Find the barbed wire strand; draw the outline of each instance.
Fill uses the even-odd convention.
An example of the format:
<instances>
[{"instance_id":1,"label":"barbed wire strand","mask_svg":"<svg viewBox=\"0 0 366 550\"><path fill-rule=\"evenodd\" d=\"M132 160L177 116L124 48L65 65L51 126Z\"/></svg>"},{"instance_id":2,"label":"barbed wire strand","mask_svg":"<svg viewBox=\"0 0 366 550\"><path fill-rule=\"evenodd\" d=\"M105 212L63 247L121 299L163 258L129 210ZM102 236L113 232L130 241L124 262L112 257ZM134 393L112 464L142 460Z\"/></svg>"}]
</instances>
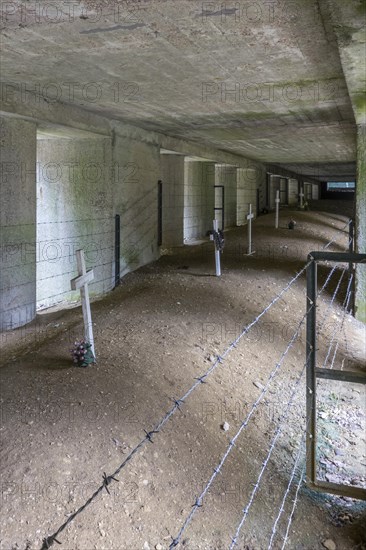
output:
<instances>
[{"instance_id":1,"label":"barbed wire strand","mask_svg":"<svg viewBox=\"0 0 366 550\"><path fill-rule=\"evenodd\" d=\"M272 529L272 533L268 548L268 550L271 550L278 523L281 516L284 511L284 506L292 484L300 457L304 447L306 431L302 435L298 451L294 465L287 488L284 495L280 508ZM345 316L347 306L352 293L350 286L345 300L343 304L344 311L344 315ZM285 539L286 539L292 519L292 515L290 513L289 522L287 528ZM334 361L338 348L339 343L338 340L333 358L333 362ZM337 330L340 331L342 327L344 321L344 316ZM306 430L310 421L310 418L308 418L307 423L305 429ZM299 487L303 480L300 478ZM299 486L296 495L297 497ZM331 369L333 365L332 361L332 364Z\"/></svg>"},{"instance_id":2,"label":"barbed wire strand","mask_svg":"<svg viewBox=\"0 0 366 550\"><path fill-rule=\"evenodd\" d=\"M250 330L282 296L302 274L312 262L314 260L309 260L304 266L288 283L249 325L248 324L234 342L232 342L222 355L217 357L216 361L213 364L203 375L197 378L195 383L191 387L180 399L174 399L174 405L153 429L149 431L144 430L146 435L133 449L112 475L108 476L104 473L103 482L86 502L86 503L69 516L67 520L61 525L55 533L43 539L41 550L48 550L55 542L59 543L57 537L73 520L78 515L97 497L105 487L108 492L108 485L113 481L119 481L115 478L138 451L148 442L153 443L153 436L158 433L162 428L181 406L188 397L194 392L197 387L206 382L206 378L216 369L218 365L222 364L224 359L238 343Z\"/></svg>"},{"instance_id":3,"label":"barbed wire strand","mask_svg":"<svg viewBox=\"0 0 366 550\"><path fill-rule=\"evenodd\" d=\"M283 543L281 550L283 550L285 547L287 543L289 535L290 526L291 526L294 514L297 504L299 496L299 492L305 478L306 464L304 464L296 490L292 508L289 518Z\"/></svg>"},{"instance_id":4,"label":"barbed wire strand","mask_svg":"<svg viewBox=\"0 0 366 550\"><path fill-rule=\"evenodd\" d=\"M260 485L262 479L278 439L280 436L287 420L291 406L296 395L301 381L305 372L307 364L307 361L306 361L298 378L294 386L291 396L279 421L266 458L263 463L262 467L250 497L248 504L243 510L243 514L229 548L232 550L237 544L237 540L248 514Z\"/></svg>"},{"instance_id":5,"label":"barbed wire strand","mask_svg":"<svg viewBox=\"0 0 366 550\"><path fill-rule=\"evenodd\" d=\"M202 503L203 499L209 490L216 477L221 471L222 467L235 445L236 441L249 422L252 416L256 411L260 403L268 390L271 383L281 367L286 356L299 336L301 331L302 326L307 316L306 312L301 319L296 330L293 335L285 350L281 355L279 360L270 374L265 385L256 401L253 404L251 409L245 419L241 424L239 429L231 441L219 464L214 470L203 490L193 505L180 530L177 535L173 540L170 546L171 549L177 545L183 534L188 527L198 509L202 507ZM318 297L321 294L329 282L330 278L328 277L318 293ZM335 273L333 269L331 273Z\"/></svg>"},{"instance_id":6,"label":"barbed wire strand","mask_svg":"<svg viewBox=\"0 0 366 550\"><path fill-rule=\"evenodd\" d=\"M349 302L351 294L352 294L351 287L354 275L352 273L348 281L346 297L344 301L343 308L346 301L347 303L346 307L348 307ZM327 364L334 340L337 334L337 327L335 327L330 342L330 344L323 366L324 369L326 365ZM345 316L347 312L348 311L344 310L342 320L341 327L342 329L345 317Z\"/></svg>"},{"instance_id":7,"label":"barbed wire strand","mask_svg":"<svg viewBox=\"0 0 366 550\"><path fill-rule=\"evenodd\" d=\"M326 317L327 317L330 310L338 293L341 283L342 280L347 269L348 268L344 268L336 287L336 289L330 301L329 302L325 312L323 316L323 318L319 325L317 329L317 333L318 335L321 331L324 325Z\"/></svg>"},{"instance_id":8,"label":"barbed wire strand","mask_svg":"<svg viewBox=\"0 0 366 550\"><path fill-rule=\"evenodd\" d=\"M206 379L217 367L242 338L281 297L302 274L311 262L311 259L282 290L242 332L237 338L226 350L223 355L219 356L210 368L201 376L195 379L197 380L186 393L179 399L174 400L174 405L150 432L145 430L145 437L139 442L115 471L112 475L107 477L109 483L111 479L115 478L138 451L148 442L153 442L153 435L157 434L173 415L181 406L184 402L195 390L199 386L205 383ZM105 486L106 482L105 480L102 485L96 490L86 503L73 513L67 519L54 534L44 539L41 550L48 550L55 540L57 543L57 537L73 520L80 513L98 496Z\"/></svg>"},{"instance_id":9,"label":"barbed wire strand","mask_svg":"<svg viewBox=\"0 0 366 550\"><path fill-rule=\"evenodd\" d=\"M304 450L305 436L305 430L302 435L297 453L295 459L294 463L288 484L285 491L279 510L278 514L274 522L272 529L271 536L267 550L271 550L275 536L277 531L277 527L280 519L282 515L285 511L285 506L289 492L290 492L293 481L295 477L296 471L300 461L301 456Z\"/></svg>"}]
</instances>

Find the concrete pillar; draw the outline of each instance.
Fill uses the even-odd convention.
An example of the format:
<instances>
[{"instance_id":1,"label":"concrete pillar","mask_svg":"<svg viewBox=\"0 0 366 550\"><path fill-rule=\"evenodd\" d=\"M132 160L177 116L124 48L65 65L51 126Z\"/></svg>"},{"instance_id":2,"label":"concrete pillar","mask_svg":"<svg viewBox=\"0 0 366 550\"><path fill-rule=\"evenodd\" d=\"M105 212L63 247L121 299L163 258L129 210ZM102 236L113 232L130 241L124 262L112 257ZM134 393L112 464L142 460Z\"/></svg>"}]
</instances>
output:
<instances>
[{"instance_id":1,"label":"concrete pillar","mask_svg":"<svg viewBox=\"0 0 366 550\"><path fill-rule=\"evenodd\" d=\"M105 138L82 139L74 137L71 129L69 136L48 138L40 136L38 140L37 165L37 241L38 248L37 277L37 307L43 309L56 304L80 299L80 291L71 291L70 279L77 275L75 250L83 249L87 268L94 268L94 281L88 285L91 298L101 295L113 289L114 251L114 231L112 181L111 139Z\"/></svg>"},{"instance_id":2,"label":"concrete pillar","mask_svg":"<svg viewBox=\"0 0 366 550\"><path fill-rule=\"evenodd\" d=\"M214 218L214 203L215 167L215 163L186 159L185 164L184 187L184 242L187 242L205 237L208 230L212 229L212 221Z\"/></svg>"},{"instance_id":3,"label":"concrete pillar","mask_svg":"<svg viewBox=\"0 0 366 550\"><path fill-rule=\"evenodd\" d=\"M297 206L298 202L298 180L291 177L288 181L288 204Z\"/></svg>"},{"instance_id":4,"label":"concrete pillar","mask_svg":"<svg viewBox=\"0 0 366 550\"><path fill-rule=\"evenodd\" d=\"M216 164L215 171L215 185L224 185L225 200L224 219L224 229L237 226L237 169L234 165Z\"/></svg>"},{"instance_id":5,"label":"concrete pillar","mask_svg":"<svg viewBox=\"0 0 366 550\"><path fill-rule=\"evenodd\" d=\"M357 176L356 193L355 216L355 224L356 230L355 234L356 244L356 253L365 253L366 251L366 160L366 125L359 125L357 129ZM355 317L366 324L366 265L357 264L356 269L355 300Z\"/></svg>"},{"instance_id":6,"label":"concrete pillar","mask_svg":"<svg viewBox=\"0 0 366 550\"><path fill-rule=\"evenodd\" d=\"M275 208L275 202L276 194L280 189L280 177L275 175L271 175L270 178L270 189L269 198L270 202L269 206L271 210Z\"/></svg>"},{"instance_id":7,"label":"concrete pillar","mask_svg":"<svg viewBox=\"0 0 366 550\"><path fill-rule=\"evenodd\" d=\"M184 156L172 154L161 154L161 176L163 188L162 223L162 247L168 247L179 246L183 245L184 239L183 235L184 205Z\"/></svg>"},{"instance_id":8,"label":"concrete pillar","mask_svg":"<svg viewBox=\"0 0 366 550\"><path fill-rule=\"evenodd\" d=\"M36 310L36 124L21 119L6 117L1 117L0 174L0 248L1 252L0 273L0 330L9 330L23 325L30 322L35 316Z\"/></svg>"},{"instance_id":9,"label":"concrete pillar","mask_svg":"<svg viewBox=\"0 0 366 550\"><path fill-rule=\"evenodd\" d=\"M113 155L114 165L118 166L118 176L114 183L113 199L115 212L121 216L121 259L120 264L121 276L153 261L159 258L160 252L158 245L158 182L161 178L160 147L155 144L146 143L115 134L113 149Z\"/></svg>"},{"instance_id":10,"label":"concrete pillar","mask_svg":"<svg viewBox=\"0 0 366 550\"><path fill-rule=\"evenodd\" d=\"M237 225L244 225L248 223L246 218L249 208L249 204L252 204L252 211L256 216L257 206L257 197L258 171L254 168L237 168Z\"/></svg>"}]
</instances>

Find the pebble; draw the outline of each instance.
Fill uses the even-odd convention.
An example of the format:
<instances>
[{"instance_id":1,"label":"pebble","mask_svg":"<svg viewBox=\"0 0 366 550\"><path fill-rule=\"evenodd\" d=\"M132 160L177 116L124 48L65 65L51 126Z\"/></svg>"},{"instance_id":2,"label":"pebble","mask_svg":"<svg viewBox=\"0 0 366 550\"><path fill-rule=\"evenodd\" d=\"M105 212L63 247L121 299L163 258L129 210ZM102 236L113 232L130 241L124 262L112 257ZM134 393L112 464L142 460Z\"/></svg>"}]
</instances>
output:
<instances>
[{"instance_id":1,"label":"pebble","mask_svg":"<svg viewBox=\"0 0 366 550\"><path fill-rule=\"evenodd\" d=\"M228 431L230 427L228 423L226 422L224 422L221 426L222 430L226 432Z\"/></svg>"},{"instance_id":2,"label":"pebble","mask_svg":"<svg viewBox=\"0 0 366 550\"><path fill-rule=\"evenodd\" d=\"M323 540L322 545L329 550L336 550L336 546L335 542L331 539L328 539L324 541Z\"/></svg>"},{"instance_id":3,"label":"pebble","mask_svg":"<svg viewBox=\"0 0 366 550\"><path fill-rule=\"evenodd\" d=\"M150 546L148 542L146 541L145 541L143 546L143 550L150 550Z\"/></svg>"},{"instance_id":4,"label":"pebble","mask_svg":"<svg viewBox=\"0 0 366 550\"><path fill-rule=\"evenodd\" d=\"M159 543L157 545L156 543L155 549L158 550L163 550L163 546Z\"/></svg>"}]
</instances>

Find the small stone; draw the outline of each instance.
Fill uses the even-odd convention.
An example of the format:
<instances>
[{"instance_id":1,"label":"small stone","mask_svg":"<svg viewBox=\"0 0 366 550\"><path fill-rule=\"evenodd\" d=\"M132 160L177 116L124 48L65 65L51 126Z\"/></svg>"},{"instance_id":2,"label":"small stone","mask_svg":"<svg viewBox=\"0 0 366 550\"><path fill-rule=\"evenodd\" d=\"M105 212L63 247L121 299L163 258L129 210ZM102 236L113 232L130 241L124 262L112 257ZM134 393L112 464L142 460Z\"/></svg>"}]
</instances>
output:
<instances>
[{"instance_id":1,"label":"small stone","mask_svg":"<svg viewBox=\"0 0 366 550\"><path fill-rule=\"evenodd\" d=\"M264 389L264 385L257 381L254 381L253 384L258 388L262 390Z\"/></svg>"},{"instance_id":2,"label":"small stone","mask_svg":"<svg viewBox=\"0 0 366 550\"><path fill-rule=\"evenodd\" d=\"M222 430L226 432L228 431L230 427L228 423L225 421L221 426Z\"/></svg>"},{"instance_id":3,"label":"small stone","mask_svg":"<svg viewBox=\"0 0 366 550\"><path fill-rule=\"evenodd\" d=\"M336 550L336 545L334 541L330 539L328 539L324 541L323 540L322 545L329 550Z\"/></svg>"},{"instance_id":4,"label":"small stone","mask_svg":"<svg viewBox=\"0 0 366 550\"><path fill-rule=\"evenodd\" d=\"M148 542L146 541L145 541L143 546L143 550L150 550L150 546Z\"/></svg>"},{"instance_id":5,"label":"small stone","mask_svg":"<svg viewBox=\"0 0 366 550\"><path fill-rule=\"evenodd\" d=\"M163 546L159 543L155 545L155 549L158 550L163 550Z\"/></svg>"}]
</instances>

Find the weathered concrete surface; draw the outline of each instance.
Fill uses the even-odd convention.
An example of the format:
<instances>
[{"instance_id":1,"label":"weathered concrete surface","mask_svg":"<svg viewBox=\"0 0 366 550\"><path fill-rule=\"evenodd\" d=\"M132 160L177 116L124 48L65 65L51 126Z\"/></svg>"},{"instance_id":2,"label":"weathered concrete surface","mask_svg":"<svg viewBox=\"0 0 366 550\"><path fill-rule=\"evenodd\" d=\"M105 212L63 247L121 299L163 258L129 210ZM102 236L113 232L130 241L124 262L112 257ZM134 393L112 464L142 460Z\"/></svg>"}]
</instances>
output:
<instances>
[{"instance_id":1,"label":"weathered concrete surface","mask_svg":"<svg viewBox=\"0 0 366 550\"><path fill-rule=\"evenodd\" d=\"M224 185L224 221L225 229L237 226L237 168L234 166L217 164L215 168L215 185ZM215 200L215 206L221 207L222 206L220 194L221 195L220 189L216 189ZM219 219L219 227L222 227L220 220L217 216L221 212L217 211L215 219Z\"/></svg>"},{"instance_id":2,"label":"weathered concrete surface","mask_svg":"<svg viewBox=\"0 0 366 550\"><path fill-rule=\"evenodd\" d=\"M362 253L366 253L366 125L358 125L358 132L357 182L356 193L356 207L355 211L356 241L356 252ZM355 309L355 317L366 324L366 265L358 265L356 267Z\"/></svg>"},{"instance_id":3,"label":"weathered concrete surface","mask_svg":"<svg viewBox=\"0 0 366 550\"><path fill-rule=\"evenodd\" d=\"M183 236L184 212L184 170L185 164L183 155L165 154L161 154L161 176L163 188L162 215L162 247L182 246L184 238Z\"/></svg>"},{"instance_id":4,"label":"weathered concrete surface","mask_svg":"<svg viewBox=\"0 0 366 550\"><path fill-rule=\"evenodd\" d=\"M120 169L114 183L113 192L114 213L121 215L121 276L143 265L156 260L159 256L159 251L157 239L158 219L157 201L158 197L158 181L161 177L160 162L160 149L156 146L124 138L116 135L113 146L113 163L118 165Z\"/></svg>"},{"instance_id":5,"label":"weathered concrete surface","mask_svg":"<svg viewBox=\"0 0 366 550\"><path fill-rule=\"evenodd\" d=\"M208 230L212 229L212 221L214 218L214 213L215 195L214 191L215 179L215 165L214 163L185 159L185 166L184 195L184 241L188 243L191 241L205 237Z\"/></svg>"},{"instance_id":6,"label":"weathered concrete surface","mask_svg":"<svg viewBox=\"0 0 366 550\"><path fill-rule=\"evenodd\" d=\"M79 106L86 112L98 114L170 136L266 162L297 163L351 162L355 160L356 140L354 117L332 28L314 0L295 0L289 3L239 2L227 7L221 1L205 2L186 0L143 0L137 3L121 3L87 2L73 6L72 11L53 9L31 11L42 3L28 2L26 6L19 0L3 6L3 41L2 70L8 85L3 95L6 102L18 102L29 117L39 111L40 96L46 97L45 108L62 111L64 105ZM351 11L358 13L358 1L349 1Z\"/></svg>"},{"instance_id":7,"label":"weathered concrete surface","mask_svg":"<svg viewBox=\"0 0 366 550\"><path fill-rule=\"evenodd\" d=\"M292 206L297 204L298 202L298 180L297 180L293 178L289 178L288 183L288 204Z\"/></svg>"},{"instance_id":8,"label":"weathered concrete surface","mask_svg":"<svg viewBox=\"0 0 366 550\"><path fill-rule=\"evenodd\" d=\"M237 225L246 225L248 221L246 217L249 211L249 205L252 204L252 211L255 217L256 216L257 208L257 191L259 184L258 171L253 169L237 169Z\"/></svg>"},{"instance_id":9,"label":"weathered concrete surface","mask_svg":"<svg viewBox=\"0 0 366 550\"><path fill-rule=\"evenodd\" d=\"M70 279L77 275L75 251L80 248L84 250L86 265L94 270L94 281L89 284L90 297L106 293L113 288L114 229L113 208L113 181L118 170L112 170L111 149L111 142L109 138L83 139L74 138L72 131L68 137L48 139L46 135L38 139L37 162L37 244L38 251L37 272L37 308L48 307L60 302L76 300L80 299L80 291L71 291Z\"/></svg>"},{"instance_id":10,"label":"weathered concrete surface","mask_svg":"<svg viewBox=\"0 0 366 550\"><path fill-rule=\"evenodd\" d=\"M0 331L18 327L30 322L35 317L36 305L36 170L36 125L30 122L12 118L1 117L0 176L0 252L1 256L0 269Z\"/></svg>"}]
</instances>

